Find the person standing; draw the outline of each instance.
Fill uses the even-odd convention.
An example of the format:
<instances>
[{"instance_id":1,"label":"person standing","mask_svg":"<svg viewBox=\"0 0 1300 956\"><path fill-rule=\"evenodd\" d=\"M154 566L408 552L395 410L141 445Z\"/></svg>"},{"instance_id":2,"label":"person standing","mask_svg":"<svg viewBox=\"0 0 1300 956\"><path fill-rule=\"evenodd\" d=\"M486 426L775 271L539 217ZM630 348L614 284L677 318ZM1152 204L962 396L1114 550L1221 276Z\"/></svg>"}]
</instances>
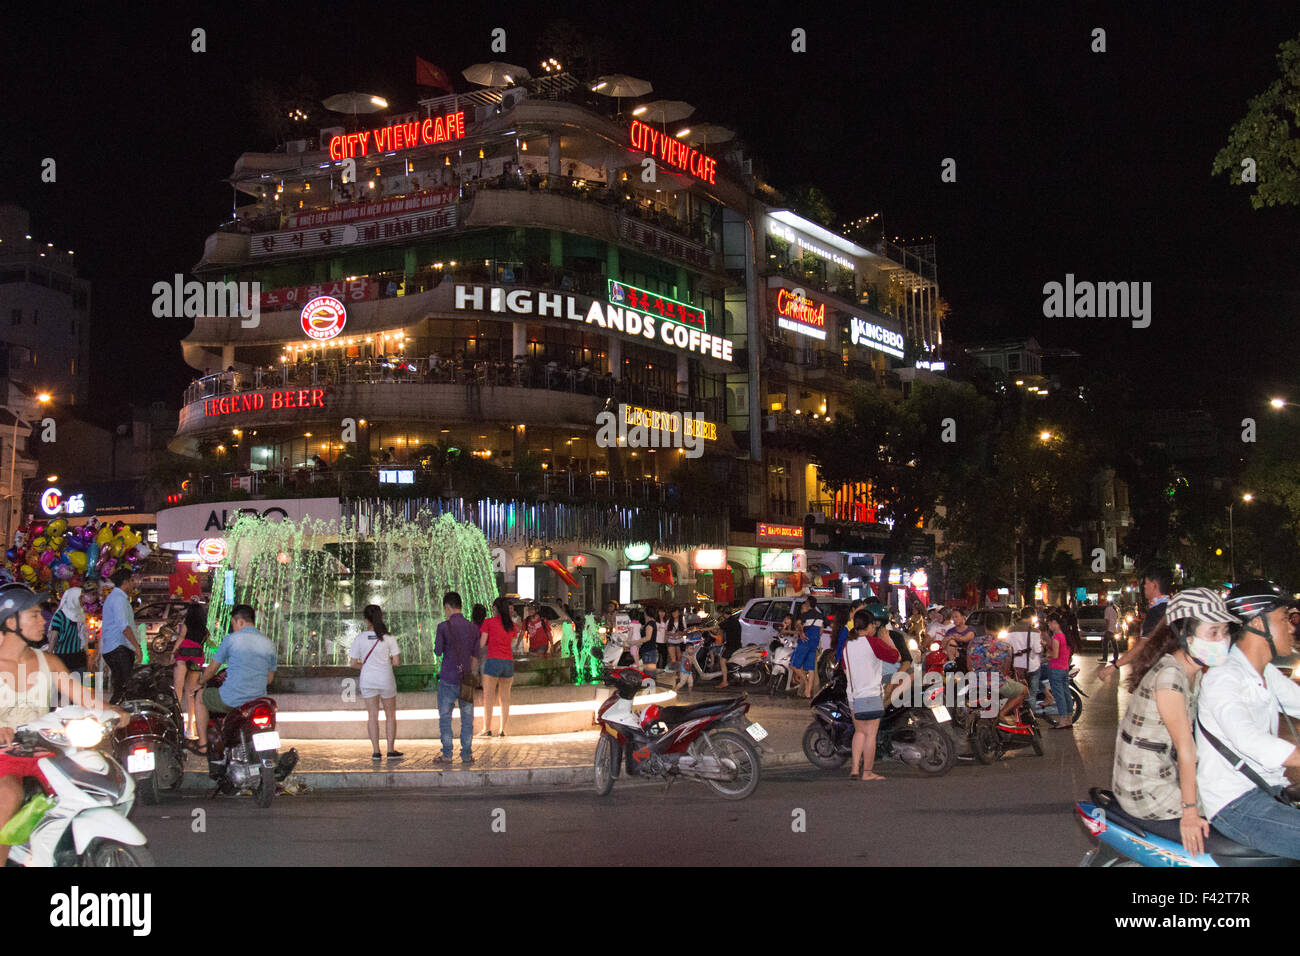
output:
<instances>
[{"instance_id":1,"label":"person standing","mask_svg":"<svg viewBox=\"0 0 1300 956\"><path fill-rule=\"evenodd\" d=\"M130 596L125 588L132 587L134 573L130 568L120 567L110 576L111 587L103 602L99 651L105 663L110 669L112 684L111 704L118 704L124 695L126 682L136 661L143 657L136 631Z\"/></svg>"},{"instance_id":2,"label":"person standing","mask_svg":"<svg viewBox=\"0 0 1300 956\"><path fill-rule=\"evenodd\" d=\"M791 666L795 673L796 679L803 682L805 698L811 698L813 679L815 675L816 659L820 644L824 617L817 605L815 597L810 594L805 599L801 616L800 627L803 635L791 658Z\"/></svg>"},{"instance_id":3,"label":"person standing","mask_svg":"<svg viewBox=\"0 0 1300 956\"><path fill-rule=\"evenodd\" d=\"M189 716L191 734L196 736L196 722L194 712L194 698L200 691L199 677L205 664L205 645L208 635L206 620L208 608L203 604L192 603L187 606L185 614L178 628L178 637L172 649L173 659L173 684L183 717Z\"/></svg>"},{"instance_id":4,"label":"person standing","mask_svg":"<svg viewBox=\"0 0 1300 956\"><path fill-rule=\"evenodd\" d=\"M684 670L681 666L682 656L682 647L686 630L682 609L678 607L674 607L670 610L665 631L668 648L668 659L670 664L679 664L679 669Z\"/></svg>"},{"instance_id":5,"label":"person standing","mask_svg":"<svg viewBox=\"0 0 1300 956\"><path fill-rule=\"evenodd\" d=\"M883 669L869 638L876 624L866 610L861 610L854 616L851 631L845 644L842 661L847 681L847 691L854 723L850 777L868 781L885 779L873 771L878 725L885 710L882 694Z\"/></svg>"},{"instance_id":6,"label":"person standing","mask_svg":"<svg viewBox=\"0 0 1300 956\"><path fill-rule=\"evenodd\" d=\"M1101 659L1104 665L1109 653L1112 658L1112 663L1118 666L1119 654L1119 616L1114 603L1103 597L1105 629L1101 654Z\"/></svg>"},{"instance_id":7,"label":"person standing","mask_svg":"<svg viewBox=\"0 0 1300 956\"><path fill-rule=\"evenodd\" d=\"M1144 572L1143 590L1148 606L1141 625L1140 635L1127 652L1119 657L1114 664L1106 664L1101 671L1103 676L1108 674L1110 668L1117 669L1130 663L1138 654L1159 625L1163 622L1172 582L1172 571L1166 566L1152 566Z\"/></svg>"},{"instance_id":8,"label":"person standing","mask_svg":"<svg viewBox=\"0 0 1300 956\"><path fill-rule=\"evenodd\" d=\"M49 624L50 644L51 650L63 663L70 673L84 672L87 667L86 647L88 631L84 610L81 605L82 588L72 586L65 591Z\"/></svg>"},{"instance_id":9,"label":"person standing","mask_svg":"<svg viewBox=\"0 0 1300 956\"><path fill-rule=\"evenodd\" d=\"M462 613L462 599L456 591L448 591L443 598L444 619L437 627L435 641L435 653L441 660L438 689L439 724L442 752L432 761L436 764L452 763L453 742L452 715L460 694L461 683L464 677L472 673L475 659L479 657L479 636L471 622L465 619ZM472 700L460 700L461 723L460 729L461 760L463 765L473 764L472 745L474 716Z\"/></svg>"},{"instance_id":10,"label":"person standing","mask_svg":"<svg viewBox=\"0 0 1300 956\"><path fill-rule=\"evenodd\" d=\"M378 715L381 702L385 713L388 760L400 760L405 754L395 749L397 692L394 669L400 662L400 649L394 637L388 632L381 607L372 604L364 607L363 616L370 628L354 637L349 653L349 664L360 669L358 685L367 710L368 733L373 749L372 760L381 760L378 738Z\"/></svg>"},{"instance_id":11,"label":"person standing","mask_svg":"<svg viewBox=\"0 0 1300 956\"><path fill-rule=\"evenodd\" d=\"M483 651L483 690L484 723L481 736L492 737L491 726L494 706L499 698L501 710L500 736L505 737L510 705L510 692L514 674L512 644L515 628L508 599L499 596L494 602L496 616L486 619L481 629L480 646Z\"/></svg>"},{"instance_id":12,"label":"person standing","mask_svg":"<svg viewBox=\"0 0 1300 956\"><path fill-rule=\"evenodd\" d=\"M549 654L551 643L551 634L549 625L541 613L539 605L534 601L528 605L525 623L527 634L527 652L531 655L543 656Z\"/></svg>"},{"instance_id":13,"label":"person standing","mask_svg":"<svg viewBox=\"0 0 1300 956\"><path fill-rule=\"evenodd\" d=\"M1041 713L1037 701L1041 678L1040 674L1042 641L1040 632L1033 624L1033 608L1026 606L1020 610L1017 621L1009 630L1007 640L1013 651L1012 666L1015 679L1028 687L1030 705L1036 715Z\"/></svg>"},{"instance_id":14,"label":"person standing","mask_svg":"<svg viewBox=\"0 0 1300 956\"><path fill-rule=\"evenodd\" d=\"M656 661L658 665L665 665L669 662L667 643L667 630L669 618L669 612L666 606L660 605L655 614L654 627L655 631Z\"/></svg>"},{"instance_id":15,"label":"person standing","mask_svg":"<svg viewBox=\"0 0 1300 956\"><path fill-rule=\"evenodd\" d=\"M1048 641L1048 654L1050 687L1057 709L1058 721L1053 725L1054 729L1064 729L1072 726L1072 712L1068 673L1071 659L1071 650L1068 639L1063 630L1059 612L1053 612L1046 619L1051 632Z\"/></svg>"}]
</instances>

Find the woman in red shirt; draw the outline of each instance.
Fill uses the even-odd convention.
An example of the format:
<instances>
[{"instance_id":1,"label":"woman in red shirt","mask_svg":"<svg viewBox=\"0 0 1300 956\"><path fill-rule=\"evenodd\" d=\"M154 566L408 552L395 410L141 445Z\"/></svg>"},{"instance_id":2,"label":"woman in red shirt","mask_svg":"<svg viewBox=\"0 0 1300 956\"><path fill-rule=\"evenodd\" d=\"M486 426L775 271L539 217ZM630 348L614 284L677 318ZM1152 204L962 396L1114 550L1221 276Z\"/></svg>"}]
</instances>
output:
<instances>
[{"instance_id":1,"label":"woman in red shirt","mask_svg":"<svg viewBox=\"0 0 1300 956\"><path fill-rule=\"evenodd\" d=\"M493 601L497 616L486 619L480 629L482 635L481 645L485 650L483 657L484 726L480 736L492 736L491 727L494 705L499 697L501 706L500 736L505 737L510 705L510 692L514 674L512 646L515 628L509 601L502 596Z\"/></svg>"}]
</instances>

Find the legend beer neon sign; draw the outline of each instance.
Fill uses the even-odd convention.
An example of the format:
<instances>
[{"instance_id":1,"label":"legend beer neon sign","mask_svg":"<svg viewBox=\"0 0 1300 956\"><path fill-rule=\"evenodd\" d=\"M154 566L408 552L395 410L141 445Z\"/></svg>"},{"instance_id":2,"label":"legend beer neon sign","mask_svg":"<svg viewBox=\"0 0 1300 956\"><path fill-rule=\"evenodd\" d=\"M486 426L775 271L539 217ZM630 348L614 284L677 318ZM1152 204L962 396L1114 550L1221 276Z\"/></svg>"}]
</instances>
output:
<instances>
[{"instance_id":1,"label":"legend beer neon sign","mask_svg":"<svg viewBox=\"0 0 1300 956\"><path fill-rule=\"evenodd\" d=\"M716 184L717 161L686 145L676 138L653 128L635 119L631 124L630 141L633 149L647 153L672 166L711 184Z\"/></svg>"},{"instance_id":2,"label":"legend beer neon sign","mask_svg":"<svg viewBox=\"0 0 1300 956\"><path fill-rule=\"evenodd\" d=\"M401 123L357 133L332 136L329 142L329 156L334 160L366 155L371 152L389 152L402 149L435 144L465 137L465 117L464 110L443 116L405 123Z\"/></svg>"},{"instance_id":3,"label":"legend beer neon sign","mask_svg":"<svg viewBox=\"0 0 1300 956\"><path fill-rule=\"evenodd\" d=\"M296 408L324 408L324 389L320 388L305 389L287 389L268 392L255 392L241 393L204 400L204 417L238 414L268 409L277 410Z\"/></svg>"}]
</instances>

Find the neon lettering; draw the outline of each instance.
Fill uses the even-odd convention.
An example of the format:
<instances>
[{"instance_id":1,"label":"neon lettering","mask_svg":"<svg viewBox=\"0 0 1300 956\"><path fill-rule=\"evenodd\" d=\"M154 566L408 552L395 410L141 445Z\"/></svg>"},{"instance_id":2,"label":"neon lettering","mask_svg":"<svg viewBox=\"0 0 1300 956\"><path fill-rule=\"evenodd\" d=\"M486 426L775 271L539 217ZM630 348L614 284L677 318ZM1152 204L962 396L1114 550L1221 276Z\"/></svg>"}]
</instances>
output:
<instances>
[{"instance_id":1,"label":"neon lettering","mask_svg":"<svg viewBox=\"0 0 1300 956\"><path fill-rule=\"evenodd\" d=\"M716 161L673 137L668 136L635 119L631 125L629 142L633 149L658 157L666 163L712 184L716 182Z\"/></svg>"},{"instance_id":2,"label":"neon lettering","mask_svg":"<svg viewBox=\"0 0 1300 956\"><path fill-rule=\"evenodd\" d=\"M815 305L800 292L792 293L784 289L779 289L777 296L777 310L779 314L799 322L819 328L825 328L825 303Z\"/></svg>"}]
</instances>

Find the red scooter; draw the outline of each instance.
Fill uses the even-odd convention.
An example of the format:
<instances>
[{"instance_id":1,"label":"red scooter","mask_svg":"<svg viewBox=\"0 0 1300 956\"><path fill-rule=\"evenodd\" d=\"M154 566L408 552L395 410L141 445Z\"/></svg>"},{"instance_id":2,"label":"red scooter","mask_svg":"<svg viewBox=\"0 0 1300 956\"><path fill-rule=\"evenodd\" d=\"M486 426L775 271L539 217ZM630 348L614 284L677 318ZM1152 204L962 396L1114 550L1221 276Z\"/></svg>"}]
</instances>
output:
<instances>
[{"instance_id":1,"label":"red scooter","mask_svg":"<svg viewBox=\"0 0 1300 956\"><path fill-rule=\"evenodd\" d=\"M242 704L227 714L210 714L207 731L209 776L217 782L218 793L235 793L248 789L253 790L257 806L265 808L270 806L278 784L292 772L298 760L298 752L292 748L282 756L278 752L280 744L276 720L277 710L275 700L269 697L260 697ZM224 671L209 681L208 686L219 686L224 680Z\"/></svg>"},{"instance_id":2,"label":"red scooter","mask_svg":"<svg viewBox=\"0 0 1300 956\"><path fill-rule=\"evenodd\" d=\"M596 791L601 796L607 795L625 763L628 776L660 777L671 781L679 777L700 780L726 799L742 799L750 795L758 785L761 767L759 752L754 743L768 736L762 727L745 719L749 706L746 695L687 706L663 707L652 705L638 716L631 704L640 689L654 689L654 680L634 668L607 670L601 680L615 691L600 707L596 716L601 729L594 760Z\"/></svg>"}]
</instances>

